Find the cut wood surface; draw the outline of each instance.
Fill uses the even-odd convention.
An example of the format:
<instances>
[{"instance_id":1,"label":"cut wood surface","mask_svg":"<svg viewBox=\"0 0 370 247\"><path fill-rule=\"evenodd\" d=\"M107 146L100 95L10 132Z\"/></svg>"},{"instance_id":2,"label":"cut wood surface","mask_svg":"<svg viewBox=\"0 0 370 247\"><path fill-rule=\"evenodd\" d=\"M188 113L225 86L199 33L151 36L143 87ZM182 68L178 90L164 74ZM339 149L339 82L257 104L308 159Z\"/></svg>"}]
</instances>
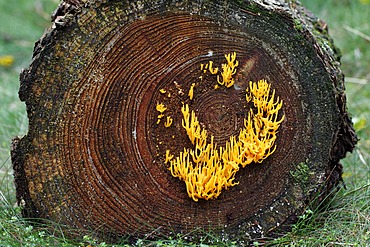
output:
<instances>
[{"instance_id":1,"label":"cut wood surface","mask_svg":"<svg viewBox=\"0 0 370 247\"><path fill-rule=\"evenodd\" d=\"M285 3L277 1L205 1L201 0L179 1L97 1L63 1L54 13L52 25L36 44L31 65L21 73L20 99L26 103L30 129L25 136L14 138L12 145L12 158L18 203L23 206L23 215L28 218L42 218L54 221L73 229L95 233L101 238L114 242L122 237L141 238L156 238L186 234L189 239L203 238L210 231L224 238L242 242L275 234L288 228L314 199L321 201L341 181L342 167L339 162L354 146L357 139L347 114L343 75L339 67L338 52L328 35L326 24L295 3ZM239 158L220 159L216 162L224 171L232 160L237 173L230 177L232 186L221 185L221 178L214 186L220 186L220 193L209 197L213 192L191 197L191 189L209 189L210 183L200 182L204 164L195 166L193 161L182 163L189 174L192 167L202 167L191 188L191 181L174 175L170 168L176 158L184 154L194 146L184 125L186 105L197 117L199 129L207 131L206 143L214 143L213 149L220 153L234 135L238 140ZM279 122L269 147L254 156L241 156L253 145L262 146L255 141L247 141L243 150L240 135L251 115L251 129L257 133L251 140L262 140L262 129L269 113L265 112L257 120L259 108L247 99L251 94L250 82L258 82L264 79L270 86L271 104L282 104L271 121ZM214 173L207 181L216 181ZM210 69L210 60L217 72ZM229 61L232 55L236 56L234 62ZM229 68L230 78L225 79Z\"/></svg>"}]
</instances>

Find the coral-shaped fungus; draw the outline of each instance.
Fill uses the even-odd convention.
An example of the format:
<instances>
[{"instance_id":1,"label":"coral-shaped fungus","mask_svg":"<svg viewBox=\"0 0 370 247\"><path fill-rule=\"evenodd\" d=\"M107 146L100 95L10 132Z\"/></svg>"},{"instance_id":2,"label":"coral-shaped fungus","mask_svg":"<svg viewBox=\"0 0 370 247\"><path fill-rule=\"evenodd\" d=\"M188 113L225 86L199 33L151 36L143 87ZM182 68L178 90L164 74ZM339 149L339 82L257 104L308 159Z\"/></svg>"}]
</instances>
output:
<instances>
[{"instance_id":1,"label":"coral-shaped fungus","mask_svg":"<svg viewBox=\"0 0 370 247\"><path fill-rule=\"evenodd\" d=\"M274 152L276 148L275 143L277 131L284 118L284 115L279 119L278 115L279 111L282 107L282 101L277 97L275 100L275 92L265 80L261 80L257 82L250 82L246 92L246 101L253 103L255 110L250 109L248 113L248 118L244 120L244 128L241 129L238 136L231 136L224 146L217 146L214 142L214 137L207 134L207 130L201 127L194 111L189 109L187 104L183 105L181 110L183 115L182 126L186 131L187 135L194 147L193 149L186 148L175 158L170 154L170 150L166 151L165 163L169 163L169 169L172 175L185 182L188 195L195 201L201 198L207 200L218 197L222 190L238 184L235 180L235 175L238 170L253 162L261 162ZM222 65L223 70L222 75L222 82L217 78L219 84L229 87L235 82L232 77L236 72L236 68L239 64L236 60L236 53L225 55L228 63ZM212 64L210 61L209 68L211 73L216 74L217 70L212 68ZM191 88L191 99L193 95L192 94L194 83Z\"/></svg>"},{"instance_id":2,"label":"coral-shaped fungus","mask_svg":"<svg viewBox=\"0 0 370 247\"><path fill-rule=\"evenodd\" d=\"M232 54L225 55L226 61L227 59L227 64L222 64L222 70L223 70L221 74L222 78L222 80L219 79L219 76L217 76L217 80L220 85L224 85L229 88L230 87L234 84L234 80L232 77L236 72L236 68L238 65L239 64L237 60L236 59L236 52L235 52ZM212 69L212 64L210 61L210 70L212 74L214 74L211 69ZM216 72L217 74L217 69Z\"/></svg>"},{"instance_id":3,"label":"coral-shaped fungus","mask_svg":"<svg viewBox=\"0 0 370 247\"><path fill-rule=\"evenodd\" d=\"M279 127L285 116L278 119L278 113L282 106L282 102L278 97L275 101L275 89L271 93L270 86L264 79L258 82L251 82L247 91L246 98L247 102L252 101L257 110L255 113L251 108L248 114L248 119L245 119L245 126L240 132L238 136L231 136L224 147L219 147L214 143L213 136L208 137L207 130L201 127L194 111L190 111L187 104L182 107L182 112L183 116L182 125L185 129L187 134L195 149L186 149L176 158L171 157L169 151L166 154L166 162L170 163L170 169L172 176L177 177L185 182L188 195L195 201L201 198L206 200L218 197L223 189L239 184L234 181L236 172L241 168L253 162L261 162L276 150L274 144L276 138L276 134Z\"/></svg>"}]
</instances>

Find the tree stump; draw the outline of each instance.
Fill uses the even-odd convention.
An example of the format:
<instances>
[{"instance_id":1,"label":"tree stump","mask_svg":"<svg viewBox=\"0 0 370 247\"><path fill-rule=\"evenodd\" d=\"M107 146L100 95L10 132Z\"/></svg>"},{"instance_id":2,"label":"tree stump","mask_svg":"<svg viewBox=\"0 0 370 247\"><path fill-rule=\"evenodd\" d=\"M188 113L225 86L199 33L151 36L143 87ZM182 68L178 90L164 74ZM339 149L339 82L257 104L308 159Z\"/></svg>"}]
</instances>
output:
<instances>
[{"instance_id":1,"label":"tree stump","mask_svg":"<svg viewBox=\"0 0 370 247\"><path fill-rule=\"evenodd\" d=\"M203 238L210 231L227 239L245 241L270 235L287 228L313 199L320 201L341 181L342 168L339 162L354 146L357 139L347 113L343 74L339 67L339 54L328 35L326 24L296 3L254 0L237 1L175 0L109 1L63 1L54 13L52 26L36 44L31 65L21 73L19 96L26 103L30 129L25 136L14 138L11 149L18 203L23 206L23 216L30 218L45 218L82 231L86 230L113 242L123 237L142 238L156 238L185 233L189 239ZM182 107L188 106L198 119L195 127L208 132L205 142L214 141L213 151L225 155L219 147L225 146L234 135L238 146L242 144L239 134L247 125L249 113L254 118L259 114L256 105L247 101L251 83L265 80L271 88L269 97L281 102L281 110L275 112L275 121L281 120L270 146L262 154L263 158L251 160L244 168L237 163L232 186L221 185L221 179L212 184L222 191L216 196L191 198L189 190L195 189L172 175L168 159L184 154L194 146L185 128ZM250 120L256 138L260 140L262 135L257 124L266 112L258 119ZM220 158L216 163L226 170L227 162ZM191 161L182 165L190 173ZM253 140L245 143L247 150L252 144L258 146ZM198 183L203 170L199 172L194 183ZM211 186L204 181L204 188Z\"/></svg>"}]
</instances>

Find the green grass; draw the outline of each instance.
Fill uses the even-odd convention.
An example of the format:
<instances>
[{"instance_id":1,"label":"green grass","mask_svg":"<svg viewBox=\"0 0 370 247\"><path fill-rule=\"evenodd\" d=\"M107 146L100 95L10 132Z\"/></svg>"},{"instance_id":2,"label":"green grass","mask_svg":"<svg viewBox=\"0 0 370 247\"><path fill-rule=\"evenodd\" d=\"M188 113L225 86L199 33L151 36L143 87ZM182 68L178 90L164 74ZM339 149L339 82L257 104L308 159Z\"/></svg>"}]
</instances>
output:
<instances>
[{"instance_id":1,"label":"green grass","mask_svg":"<svg viewBox=\"0 0 370 247\"><path fill-rule=\"evenodd\" d=\"M0 175L1 189L6 195L12 204L15 202L14 195L14 189L11 182L12 178L10 168L11 166L9 154L10 140L17 135L21 135L26 133L28 120L25 111L25 105L18 100L19 77L20 70L28 66L31 60L32 53L34 42L40 38L45 28L49 26L50 20L50 14L57 4L56 2L48 1L30 1L26 0L10 1L0 0L0 7L1 11L0 18L0 56L9 55L14 56L14 63L8 67L0 66L0 101L1 105L0 112L1 121L0 128Z\"/></svg>"},{"instance_id":2,"label":"green grass","mask_svg":"<svg viewBox=\"0 0 370 247\"><path fill-rule=\"evenodd\" d=\"M370 42L363 34L370 36L370 0L302 0L305 6L329 24L329 32L342 53L342 68L346 76L347 97L349 111L352 115L356 130L361 140L356 149L343 160L344 170L344 178L347 189L340 189L323 211L308 207L305 213L294 227L292 232L274 240L255 242L256 246L264 244L274 246L370 246L370 137L370 71ZM27 132L27 120L24 104L19 101L17 93L19 85L19 73L21 69L28 66L31 60L32 51L34 42L40 38L45 28L49 26L50 14L58 4L58 0L20 0L14 1L0 0L0 55L12 55L15 59L13 64L9 67L0 67L0 219L0 246L82 246L86 245L101 246L107 246L87 236L78 242L64 238L58 225L52 223L36 227L30 227L20 216L19 208L15 204L15 191L13 183L9 149L11 138L17 135L21 135ZM184 235L175 239L152 242L142 240L139 245L185 245ZM231 246L233 243L221 243Z\"/></svg>"}]
</instances>

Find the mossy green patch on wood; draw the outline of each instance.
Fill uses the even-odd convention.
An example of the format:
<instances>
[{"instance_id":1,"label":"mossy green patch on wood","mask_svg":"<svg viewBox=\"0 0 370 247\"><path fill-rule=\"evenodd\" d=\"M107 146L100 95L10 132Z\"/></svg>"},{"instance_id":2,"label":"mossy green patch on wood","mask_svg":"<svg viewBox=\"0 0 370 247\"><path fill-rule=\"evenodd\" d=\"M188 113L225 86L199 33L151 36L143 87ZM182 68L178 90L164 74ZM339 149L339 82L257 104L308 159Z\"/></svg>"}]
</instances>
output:
<instances>
[{"instance_id":1,"label":"mossy green patch on wood","mask_svg":"<svg viewBox=\"0 0 370 247\"><path fill-rule=\"evenodd\" d=\"M310 169L306 162L302 162L298 164L295 170L291 171L290 170L290 175L291 175L295 183L299 184L304 191L306 191L305 187L306 188L310 180L310 176L314 173L310 172Z\"/></svg>"},{"instance_id":2,"label":"mossy green patch on wood","mask_svg":"<svg viewBox=\"0 0 370 247\"><path fill-rule=\"evenodd\" d=\"M293 20L295 30L300 31L304 30L303 29L303 25L300 20L296 19Z\"/></svg>"}]
</instances>

